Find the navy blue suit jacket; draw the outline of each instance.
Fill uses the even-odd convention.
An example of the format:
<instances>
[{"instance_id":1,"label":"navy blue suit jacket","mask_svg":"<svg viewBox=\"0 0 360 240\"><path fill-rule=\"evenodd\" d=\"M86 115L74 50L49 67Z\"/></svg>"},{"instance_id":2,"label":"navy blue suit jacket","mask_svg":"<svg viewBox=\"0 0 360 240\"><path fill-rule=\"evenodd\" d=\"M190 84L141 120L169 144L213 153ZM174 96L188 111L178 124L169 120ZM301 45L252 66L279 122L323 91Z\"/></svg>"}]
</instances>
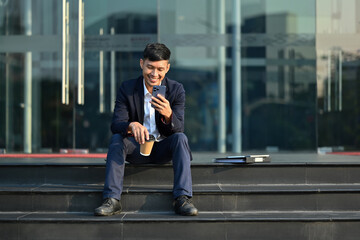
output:
<instances>
[{"instance_id":1,"label":"navy blue suit jacket","mask_svg":"<svg viewBox=\"0 0 360 240\"><path fill-rule=\"evenodd\" d=\"M120 134L126 138L129 124L134 121L143 124L144 118L144 97L143 76L138 77L140 78L130 80L123 82L118 90L111 127L112 134ZM166 124L162 121L162 117L156 110L155 113L156 124L160 134L166 137L177 132L184 132L184 120L185 98L185 91L182 84L165 77L160 85L166 85L166 91L165 98L169 101L172 111L173 111L170 123Z\"/></svg>"}]
</instances>

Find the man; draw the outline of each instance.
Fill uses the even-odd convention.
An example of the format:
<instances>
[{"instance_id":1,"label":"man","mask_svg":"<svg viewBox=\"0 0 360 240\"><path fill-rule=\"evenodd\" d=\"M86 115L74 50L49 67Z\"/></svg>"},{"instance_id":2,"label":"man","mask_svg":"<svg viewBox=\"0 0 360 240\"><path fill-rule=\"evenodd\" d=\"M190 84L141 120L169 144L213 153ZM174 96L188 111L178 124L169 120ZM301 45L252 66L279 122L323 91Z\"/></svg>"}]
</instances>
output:
<instances>
[{"instance_id":1,"label":"man","mask_svg":"<svg viewBox=\"0 0 360 240\"><path fill-rule=\"evenodd\" d=\"M123 181L125 165L125 160L133 164L154 163L164 163L172 160L174 172L173 194L174 200L174 209L177 214L191 216L197 215L198 211L191 202L192 194L192 184L190 164L192 157L187 138L184 133L184 118L185 92L182 84L165 77L170 68L170 50L163 44L155 43L146 45L143 57L140 61L140 66L142 70L142 76L136 79L125 81L118 90L111 128L113 134L107 155L106 176L103 194L104 201L102 205L94 210L96 216L107 216L120 213L121 209L120 199L123 187ZM154 145L150 156L146 157L140 154L140 145L149 139L149 135L153 135L157 140ZM159 85L167 86L165 96L158 95L152 98L153 87Z\"/></svg>"}]
</instances>

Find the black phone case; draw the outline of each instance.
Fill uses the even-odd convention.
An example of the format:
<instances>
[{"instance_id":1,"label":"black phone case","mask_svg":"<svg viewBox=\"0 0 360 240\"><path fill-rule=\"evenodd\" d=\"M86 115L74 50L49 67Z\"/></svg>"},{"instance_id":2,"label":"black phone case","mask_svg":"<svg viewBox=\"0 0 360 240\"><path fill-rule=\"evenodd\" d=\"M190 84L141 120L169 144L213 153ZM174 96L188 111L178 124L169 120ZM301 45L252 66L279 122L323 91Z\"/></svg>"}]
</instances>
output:
<instances>
[{"instance_id":1,"label":"black phone case","mask_svg":"<svg viewBox=\"0 0 360 240\"><path fill-rule=\"evenodd\" d=\"M159 85L161 86L154 86L153 89L152 96L157 97L157 94L160 94L165 97L166 87L167 86L163 86Z\"/></svg>"},{"instance_id":2,"label":"black phone case","mask_svg":"<svg viewBox=\"0 0 360 240\"><path fill-rule=\"evenodd\" d=\"M153 88L152 95L153 97L157 97L157 94L159 94L165 97L166 87L167 86L158 85L160 86L154 86ZM153 107L155 107L152 104L150 105Z\"/></svg>"}]
</instances>

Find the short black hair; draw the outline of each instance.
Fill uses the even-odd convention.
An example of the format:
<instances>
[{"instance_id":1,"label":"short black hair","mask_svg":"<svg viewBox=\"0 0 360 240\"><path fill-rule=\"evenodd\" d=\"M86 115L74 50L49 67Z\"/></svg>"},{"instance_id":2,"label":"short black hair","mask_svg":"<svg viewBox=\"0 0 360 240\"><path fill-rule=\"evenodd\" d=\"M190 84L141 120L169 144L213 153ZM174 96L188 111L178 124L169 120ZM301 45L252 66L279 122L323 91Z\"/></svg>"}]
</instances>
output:
<instances>
[{"instance_id":1,"label":"short black hair","mask_svg":"<svg viewBox=\"0 0 360 240\"><path fill-rule=\"evenodd\" d=\"M149 43L151 44L147 44L144 50L143 54L144 60L147 59L151 61L155 61L168 60L169 62L171 53L170 51L165 44L159 43Z\"/></svg>"}]
</instances>

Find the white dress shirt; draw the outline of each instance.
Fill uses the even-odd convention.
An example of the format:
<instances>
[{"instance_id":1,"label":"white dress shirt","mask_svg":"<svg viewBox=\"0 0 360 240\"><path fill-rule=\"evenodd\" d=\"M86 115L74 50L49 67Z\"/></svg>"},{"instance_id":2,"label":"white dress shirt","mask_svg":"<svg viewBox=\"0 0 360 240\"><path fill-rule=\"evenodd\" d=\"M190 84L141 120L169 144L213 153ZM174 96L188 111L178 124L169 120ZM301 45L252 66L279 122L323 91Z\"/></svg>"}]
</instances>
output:
<instances>
[{"instance_id":1,"label":"white dress shirt","mask_svg":"<svg viewBox=\"0 0 360 240\"><path fill-rule=\"evenodd\" d=\"M152 95L149 92L146 87L145 84L144 80L143 79L144 93L144 124L143 124L147 129L149 133L149 135L152 135L156 138L154 139L159 139L160 135L160 134L157 128L155 118L155 110L151 105L150 103Z\"/></svg>"}]
</instances>

